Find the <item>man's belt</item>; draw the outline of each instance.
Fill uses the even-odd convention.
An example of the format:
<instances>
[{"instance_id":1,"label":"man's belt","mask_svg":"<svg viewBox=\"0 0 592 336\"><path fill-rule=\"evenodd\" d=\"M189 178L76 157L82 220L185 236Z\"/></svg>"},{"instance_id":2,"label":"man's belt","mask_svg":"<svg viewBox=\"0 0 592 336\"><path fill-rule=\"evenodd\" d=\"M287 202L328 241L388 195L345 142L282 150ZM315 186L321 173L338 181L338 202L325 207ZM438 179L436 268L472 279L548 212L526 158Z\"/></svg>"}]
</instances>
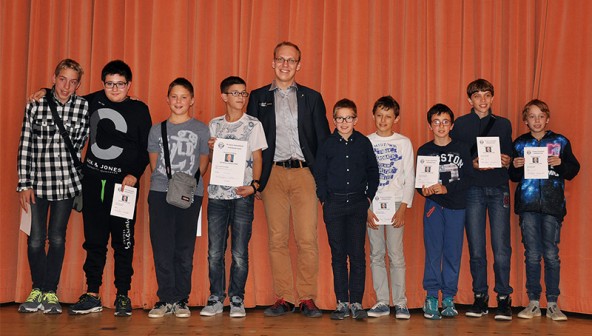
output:
<instances>
[{"instance_id":1,"label":"man's belt","mask_svg":"<svg viewBox=\"0 0 592 336\"><path fill-rule=\"evenodd\" d=\"M298 160L287 160L285 161L278 161L273 163L276 165L281 166L285 168L301 168L308 167L308 165L306 162Z\"/></svg>"}]
</instances>

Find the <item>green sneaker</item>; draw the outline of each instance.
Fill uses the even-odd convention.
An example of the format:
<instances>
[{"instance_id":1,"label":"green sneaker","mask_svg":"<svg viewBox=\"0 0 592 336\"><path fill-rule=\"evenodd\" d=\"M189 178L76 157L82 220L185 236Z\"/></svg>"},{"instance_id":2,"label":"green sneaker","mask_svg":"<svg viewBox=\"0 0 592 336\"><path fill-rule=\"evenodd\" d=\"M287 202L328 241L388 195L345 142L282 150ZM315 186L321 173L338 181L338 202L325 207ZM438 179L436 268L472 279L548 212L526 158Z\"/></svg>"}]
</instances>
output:
<instances>
[{"instance_id":1,"label":"green sneaker","mask_svg":"<svg viewBox=\"0 0 592 336\"><path fill-rule=\"evenodd\" d=\"M43 312L46 314L61 314L62 312L62 308L59 302L59 300L57 296L54 291L45 292L42 298Z\"/></svg>"},{"instance_id":2,"label":"green sneaker","mask_svg":"<svg viewBox=\"0 0 592 336\"><path fill-rule=\"evenodd\" d=\"M442 304L442 310L441 315L445 317L454 317L458 315L458 311L456 310L455 305L453 299L453 297L447 297L443 299Z\"/></svg>"},{"instance_id":3,"label":"green sneaker","mask_svg":"<svg viewBox=\"0 0 592 336\"><path fill-rule=\"evenodd\" d=\"M440 320L441 316L440 312L438 308L438 298L436 297L431 296L427 296L423 307L424 315L425 318L433 320Z\"/></svg>"},{"instance_id":4,"label":"green sneaker","mask_svg":"<svg viewBox=\"0 0 592 336\"><path fill-rule=\"evenodd\" d=\"M43 294L39 288L33 288L25 302L20 305L18 309L19 312L24 313L36 312L39 310L44 308L42 302Z\"/></svg>"}]
</instances>

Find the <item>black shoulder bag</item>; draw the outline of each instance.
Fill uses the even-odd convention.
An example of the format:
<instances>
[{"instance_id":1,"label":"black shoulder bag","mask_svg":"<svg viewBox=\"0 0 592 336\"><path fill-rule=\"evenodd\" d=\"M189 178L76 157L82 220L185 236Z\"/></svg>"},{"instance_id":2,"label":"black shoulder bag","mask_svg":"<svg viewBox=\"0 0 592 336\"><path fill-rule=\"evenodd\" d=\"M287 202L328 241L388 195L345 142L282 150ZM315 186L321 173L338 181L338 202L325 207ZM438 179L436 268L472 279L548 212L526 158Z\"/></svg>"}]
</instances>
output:
<instances>
[{"instance_id":1,"label":"black shoulder bag","mask_svg":"<svg viewBox=\"0 0 592 336\"><path fill-rule=\"evenodd\" d=\"M168 180L168 188L166 198L167 203L183 209L189 208L193 202L198 183L200 176L200 171L199 166L194 177L184 172L178 172L171 174L170 156L169 152L166 127L167 119L161 123L161 131L165 164L165 168Z\"/></svg>"},{"instance_id":2,"label":"black shoulder bag","mask_svg":"<svg viewBox=\"0 0 592 336\"><path fill-rule=\"evenodd\" d=\"M70 153L71 158L73 162L74 166L82 178L82 171L83 163L79 159L76 151L74 148L68 133L65 128L62 120L57 111L57 107L51 90L48 90L45 97L47 101L51 111L53 120L57 126L66 146ZM77 211L81 213L83 206L83 198L81 192L75 196L72 208Z\"/></svg>"}]
</instances>

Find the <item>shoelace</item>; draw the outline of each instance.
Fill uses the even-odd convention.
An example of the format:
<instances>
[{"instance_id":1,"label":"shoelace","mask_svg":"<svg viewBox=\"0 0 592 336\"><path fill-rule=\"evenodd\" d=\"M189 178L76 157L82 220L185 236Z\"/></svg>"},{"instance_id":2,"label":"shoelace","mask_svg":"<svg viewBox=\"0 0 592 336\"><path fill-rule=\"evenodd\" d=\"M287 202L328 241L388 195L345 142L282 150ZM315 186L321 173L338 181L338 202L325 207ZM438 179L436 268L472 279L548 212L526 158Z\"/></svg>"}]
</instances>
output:
<instances>
[{"instance_id":1,"label":"shoelace","mask_svg":"<svg viewBox=\"0 0 592 336\"><path fill-rule=\"evenodd\" d=\"M33 290L28 297L26 301L27 302L32 302L36 301L42 296L42 292L38 290Z\"/></svg>"},{"instance_id":2,"label":"shoelace","mask_svg":"<svg viewBox=\"0 0 592 336\"><path fill-rule=\"evenodd\" d=\"M45 293L43 299L49 303L51 304L55 304L59 302L59 301L56 294L55 293L47 292L49 293Z\"/></svg>"}]
</instances>

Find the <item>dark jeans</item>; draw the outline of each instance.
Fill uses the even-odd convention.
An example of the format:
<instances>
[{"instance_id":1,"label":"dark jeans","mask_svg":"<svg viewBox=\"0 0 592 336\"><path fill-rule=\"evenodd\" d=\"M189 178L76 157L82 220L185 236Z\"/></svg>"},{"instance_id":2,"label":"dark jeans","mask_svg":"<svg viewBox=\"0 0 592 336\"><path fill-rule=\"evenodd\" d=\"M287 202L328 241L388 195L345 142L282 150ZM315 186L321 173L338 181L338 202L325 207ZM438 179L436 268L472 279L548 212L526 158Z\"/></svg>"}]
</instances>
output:
<instances>
[{"instance_id":1,"label":"dark jeans","mask_svg":"<svg viewBox=\"0 0 592 336\"><path fill-rule=\"evenodd\" d=\"M327 231L332 257L332 267L334 279L334 288L337 300L343 302L362 303L365 286L366 258L365 251L367 211L369 207L369 203L365 195L361 194L350 196L332 194L323 205L323 216ZM348 257L349 259L349 273L348 270Z\"/></svg>"},{"instance_id":2,"label":"dark jeans","mask_svg":"<svg viewBox=\"0 0 592 336\"><path fill-rule=\"evenodd\" d=\"M510 203L509 188L507 184L495 187L484 187L474 186L470 188L467 193L466 219L465 224L470 256L470 269L473 281L473 292L476 294L488 292L487 277L486 238L486 212L489 216L491 242L494 259L495 286L494 291L500 295L512 294L513 290L509 283L511 255L510 216Z\"/></svg>"},{"instance_id":3,"label":"dark jeans","mask_svg":"<svg viewBox=\"0 0 592 336\"><path fill-rule=\"evenodd\" d=\"M133 274L133 265L132 267L134 244L134 229L137 212L131 220L110 215L115 181L103 180L90 176L86 176L83 180L83 190L84 206L83 211L85 240L83 247L87 253L86 259L83 268L86 275L88 292L97 293L101 285L107 253L107 247L110 237L114 255L114 272L115 278L114 282L118 294L126 295L131 286L131 278ZM140 196L139 184L137 189Z\"/></svg>"},{"instance_id":4,"label":"dark jeans","mask_svg":"<svg viewBox=\"0 0 592 336\"><path fill-rule=\"evenodd\" d=\"M237 296L244 300L245 286L248 274L248 248L252 230L252 224L254 216L254 195L243 198L230 200L208 199L208 257L210 288L210 293L223 301L225 297L226 282L225 269L225 255L229 233L231 234L231 249L232 261L230 269L230 281L228 293L230 297Z\"/></svg>"},{"instance_id":5,"label":"dark jeans","mask_svg":"<svg viewBox=\"0 0 592 336\"><path fill-rule=\"evenodd\" d=\"M56 292L59 281L64 257L67 225L72 208L73 198L57 201L50 201L36 196L36 204L30 203L31 219L31 230L28 239L28 257L32 280L33 284L33 288L39 288L42 292L52 291ZM46 254L46 239L49 243L49 247ZM50 210L49 223L47 222L48 210Z\"/></svg>"},{"instance_id":6,"label":"dark jeans","mask_svg":"<svg viewBox=\"0 0 592 336\"><path fill-rule=\"evenodd\" d=\"M193 267L193 258L196 238L197 222L203 198L195 195L193 204L188 209L182 209L166 203L166 192L151 191L148 196L150 223L150 235L153 253L158 289L157 294L161 302L173 303L188 298L191 290L191 279Z\"/></svg>"},{"instance_id":7,"label":"dark jeans","mask_svg":"<svg viewBox=\"0 0 592 336\"><path fill-rule=\"evenodd\" d=\"M525 212L520 214L520 224L522 235L522 241L525 248L526 284L528 296L530 300L539 300L542 290L540 282L541 276L541 258L544 258L545 271L544 278L546 290L546 298L548 302L556 302L559 295L560 267L559 250L558 245L560 241L560 233L562 222L557 218L553 216L540 213L530 212Z\"/></svg>"}]
</instances>

